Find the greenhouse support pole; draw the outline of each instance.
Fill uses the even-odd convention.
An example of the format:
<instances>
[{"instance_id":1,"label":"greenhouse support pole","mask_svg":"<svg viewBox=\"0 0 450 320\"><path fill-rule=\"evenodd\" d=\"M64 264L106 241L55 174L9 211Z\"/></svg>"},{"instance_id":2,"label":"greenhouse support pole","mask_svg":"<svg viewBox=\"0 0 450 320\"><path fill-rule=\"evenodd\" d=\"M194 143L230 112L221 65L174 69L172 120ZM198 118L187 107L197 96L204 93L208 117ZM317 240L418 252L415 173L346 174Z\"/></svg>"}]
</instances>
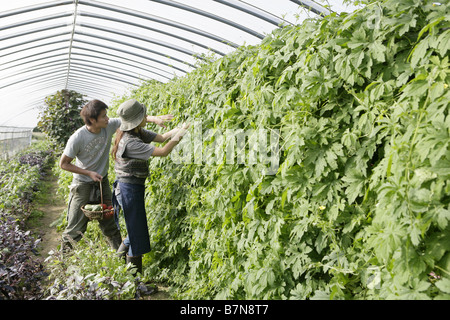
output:
<instances>
[{"instance_id":1,"label":"greenhouse support pole","mask_svg":"<svg viewBox=\"0 0 450 320\"><path fill-rule=\"evenodd\" d=\"M73 41L75 33L76 21L77 18L78 0L74 0L74 6L75 4L74 10L74 14L73 25L70 42L69 46L68 65L67 71L67 75L65 87L66 91L67 89L70 72L71 62L71 54Z\"/></svg>"}]
</instances>

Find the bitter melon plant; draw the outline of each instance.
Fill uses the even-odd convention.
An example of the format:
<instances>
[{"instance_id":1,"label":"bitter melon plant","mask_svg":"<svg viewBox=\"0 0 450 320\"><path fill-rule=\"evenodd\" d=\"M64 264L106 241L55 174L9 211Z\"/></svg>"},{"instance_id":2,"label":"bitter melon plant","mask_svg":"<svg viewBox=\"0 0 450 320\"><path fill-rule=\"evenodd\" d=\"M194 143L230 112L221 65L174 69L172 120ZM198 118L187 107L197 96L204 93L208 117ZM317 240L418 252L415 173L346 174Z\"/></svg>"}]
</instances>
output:
<instances>
[{"instance_id":1,"label":"bitter melon plant","mask_svg":"<svg viewBox=\"0 0 450 320\"><path fill-rule=\"evenodd\" d=\"M116 101L116 105L128 98L135 98L147 105L151 114L175 114L174 126L182 122L201 123L200 144L188 139L193 145L191 161L175 161L174 157L152 159L147 187L146 205L153 252L145 256L144 269L156 277L168 280L177 288L177 297L200 299L450 299L450 152L449 79L450 17L448 1L410 0L386 0L367 3L365 7L350 14L332 15L277 29L265 38L260 45L240 47L233 53L198 68L189 74L165 84L149 81ZM278 132L278 166L273 174L266 174L270 164L263 162L229 163L224 156L211 163L194 156L206 154L217 137L206 132L261 130L267 134Z\"/></svg>"}]
</instances>

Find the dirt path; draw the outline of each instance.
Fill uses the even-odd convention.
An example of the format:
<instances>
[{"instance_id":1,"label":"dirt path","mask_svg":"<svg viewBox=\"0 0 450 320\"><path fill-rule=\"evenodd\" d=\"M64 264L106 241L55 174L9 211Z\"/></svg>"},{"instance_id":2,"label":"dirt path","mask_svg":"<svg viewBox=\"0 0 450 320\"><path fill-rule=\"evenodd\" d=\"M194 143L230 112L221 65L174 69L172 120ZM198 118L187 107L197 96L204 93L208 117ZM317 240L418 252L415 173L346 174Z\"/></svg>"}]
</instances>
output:
<instances>
[{"instance_id":1,"label":"dirt path","mask_svg":"<svg viewBox=\"0 0 450 320\"><path fill-rule=\"evenodd\" d=\"M37 212L38 217L33 219L33 221L30 226L34 234L42 239L38 247L39 254L38 258L44 266L45 264L45 260L49 255L48 253L52 250L58 250L58 247L61 241L61 233L57 231L55 224L60 218L67 206L63 198L57 195L58 185L58 178L50 171L44 179L44 183L40 194L34 202L35 210ZM169 288L162 284L157 284L158 292L141 298L144 300L171 300L170 296L168 292Z\"/></svg>"},{"instance_id":2,"label":"dirt path","mask_svg":"<svg viewBox=\"0 0 450 320\"><path fill-rule=\"evenodd\" d=\"M41 213L41 217L39 219L35 219L33 228L35 233L40 236L42 240L38 248L40 254L39 258L43 261L48 257L48 253L52 250L57 250L59 244L61 239L61 234L57 232L56 226L51 224L56 222L61 216L66 208L66 205L64 199L56 194L58 187L58 178L49 172L44 180L45 182L42 192L44 194L38 197L35 202L35 210Z\"/></svg>"}]
</instances>

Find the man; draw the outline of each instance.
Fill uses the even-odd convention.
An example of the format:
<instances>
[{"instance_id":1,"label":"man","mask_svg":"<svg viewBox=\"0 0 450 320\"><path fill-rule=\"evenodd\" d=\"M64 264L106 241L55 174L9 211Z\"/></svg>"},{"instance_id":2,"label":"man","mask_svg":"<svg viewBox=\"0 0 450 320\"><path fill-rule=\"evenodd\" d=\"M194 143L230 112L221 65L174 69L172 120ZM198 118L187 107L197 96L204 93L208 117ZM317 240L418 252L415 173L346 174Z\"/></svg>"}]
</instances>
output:
<instances>
[{"instance_id":1,"label":"man","mask_svg":"<svg viewBox=\"0 0 450 320\"><path fill-rule=\"evenodd\" d=\"M60 160L60 168L73 173L73 181L70 187L67 218L68 224L62 236L64 250L71 247L70 241L79 241L86 230L89 221L80 208L89 202L95 202L100 203L100 182L102 186L102 192L104 203L109 206L111 202L112 195L107 175L109 167L109 154L112 136L121 124L121 119L109 119L107 115L107 105L100 100L92 100L83 107L80 113L85 125L77 130L69 139ZM114 250L118 249L122 241L120 233L114 219L99 219L99 226L107 241ZM165 127L163 122L173 119L172 115L158 117L147 116L146 121ZM75 164L71 163L76 158Z\"/></svg>"}]
</instances>

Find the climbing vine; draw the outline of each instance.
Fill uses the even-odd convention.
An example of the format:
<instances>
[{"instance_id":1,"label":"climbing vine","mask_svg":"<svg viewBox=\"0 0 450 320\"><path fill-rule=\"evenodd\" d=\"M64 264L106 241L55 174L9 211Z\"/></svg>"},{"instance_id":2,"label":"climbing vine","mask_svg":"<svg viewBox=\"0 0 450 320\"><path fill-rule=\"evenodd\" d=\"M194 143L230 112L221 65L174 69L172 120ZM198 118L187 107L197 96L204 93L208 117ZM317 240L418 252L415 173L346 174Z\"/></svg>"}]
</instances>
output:
<instances>
[{"instance_id":1,"label":"climbing vine","mask_svg":"<svg viewBox=\"0 0 450 320\"><path fill-rule=\"evenodd\" d=\"M177 121L201 122L203 130L265 130L279 133L279 166L275 174L262 174L269 164L227 163L225 159L212 164L194 161L178 162L172 158L151 160L146 201L153 251L143 259L148 272L179 287L178 296L185 298L263 299L356 299L421 299L450 297L450 209L450 118L448 112L450 17L447 2L409 0L374 1L352 14L331 15L319 20L306 20L301 25L284 27L267 36L259 46L246 46L183 77L164 84L149 81L116 103L132 97L144 102L153 114L175 114ZM203 137L200 144L192 146L205 153L213 140Z\"/></svg>"}]
</instances>

